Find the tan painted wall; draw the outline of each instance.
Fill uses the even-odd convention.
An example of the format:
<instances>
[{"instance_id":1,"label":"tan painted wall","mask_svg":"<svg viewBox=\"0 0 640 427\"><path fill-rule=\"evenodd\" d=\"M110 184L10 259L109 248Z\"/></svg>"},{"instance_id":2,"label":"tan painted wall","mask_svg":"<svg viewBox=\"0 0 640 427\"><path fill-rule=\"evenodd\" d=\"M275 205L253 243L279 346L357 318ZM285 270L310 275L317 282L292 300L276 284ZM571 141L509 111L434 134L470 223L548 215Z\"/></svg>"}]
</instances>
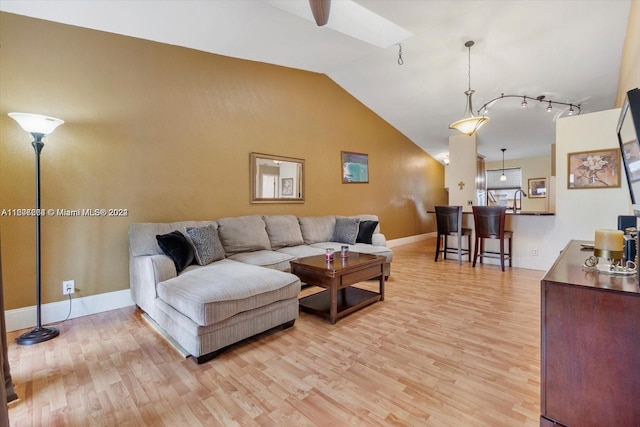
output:
<instances>
[{"instance_id":1,"label":"tan painted wall","mask_svg":"<svg viewBox=\"0 0 640 427\"><path fill-rule=\"evenodd\" d=\"M29 137L6 113L13 111L39 113L61 118L67 122L51 135L42 153L42 206L50 209L127 208L127 218L45 217L43 221L43 302L62 300L61 281L75 278L80 297L129 288L127 228L131 222L215 219L226 216L284 213L307 215L375 213L381 218L383 232L391 239L434 231L433 224L424 211L446 201L443 166L324 75L208 54L202 52L8 14L0 12L0 210L34 207L34 154ZM297 205L249 205L249 153L253 151L306 159L306 203ZM34 305L34 217L0 216L6 309ZM369 153L370 184L341 184L340 150Z\"/></svg>"},{"instance_id":2,"label":"tan painted wall","mask_svg":"<svg viewBox=\"0 0 640 427\"><path fill-rule=\"evenodd\" d=\"M615 106L618 108L622 107L627 91L636 88L640 87L640 0L633 0L631 6L621 64L620 76L617 97Z\"/></svg>"}]
</instances>

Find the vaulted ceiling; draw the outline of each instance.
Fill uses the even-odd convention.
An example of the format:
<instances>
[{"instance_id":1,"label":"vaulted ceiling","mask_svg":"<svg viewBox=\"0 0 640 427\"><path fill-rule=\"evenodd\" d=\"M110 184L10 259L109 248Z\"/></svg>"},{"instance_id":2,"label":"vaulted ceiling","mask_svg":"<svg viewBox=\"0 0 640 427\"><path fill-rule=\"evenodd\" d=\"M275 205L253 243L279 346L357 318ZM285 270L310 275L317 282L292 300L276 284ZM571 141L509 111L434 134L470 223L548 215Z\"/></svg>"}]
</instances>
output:
<instances>
[{"instance_id":1,"label":"vaulted ceiling","mask_svg":"<svg viewBox=\"0 0 640 427\"><path fill-rule=\"evenodd\" d=\"M0 5L2 11L187 47L218 54L324 73L435 158L441 159L448 150L448 137L457 133L447 125L463 117L469 76L467 40L476 41L471 50L471 86L474 91L474 110L502 93L537 97L543 95L549 100L581 105L581 114L611 109L615 101L623 46L631 0L499 0L495 1L433 0L333 0L327 26L318 27L313 20L307 0L265 0L61 1L3 0ZM507 148L506 158L522 158L549 155L555 136L555 119L567 115L568 106L557 106L550 112L546 112L547 102L530 101L526 109L520 107L522 99L513 98L496 101L487 113L492 120L478 131L478 151L490 161L501 159L500 148ZM398 62L400 47L402 51L402 66ZM377 40L383 33L391 38Z\"/></svg>"}]
</instances>

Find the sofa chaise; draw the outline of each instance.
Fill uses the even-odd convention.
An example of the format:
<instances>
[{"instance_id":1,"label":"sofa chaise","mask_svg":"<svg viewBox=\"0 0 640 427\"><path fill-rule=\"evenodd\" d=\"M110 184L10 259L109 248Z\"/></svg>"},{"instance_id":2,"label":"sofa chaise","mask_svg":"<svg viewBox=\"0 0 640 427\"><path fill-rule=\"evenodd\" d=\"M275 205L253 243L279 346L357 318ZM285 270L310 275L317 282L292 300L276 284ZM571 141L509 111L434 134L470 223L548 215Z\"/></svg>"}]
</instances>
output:
<instances>
[{"instance_id":1,"label":"sofa chaise","mask_svg":"<svg viewBox=\"0 0 640 427\"><path fill-rule=\"evenodd\" d=\"M290 261L302 257L323 254L328 247L339 251L342 245L348 245L350 251L386 256L385 276L389 276L393 253L386 245L385 236L381 233L378 219L375 215L306 217L297 218L291 215L247 216L223 218L213 221L187 221L168 223L134 223L129 226L130 283L133 300L161 330L199 364L211 359L226 347L250 337L274 328L286 328L293 325L298 316L298 297L301 287L301 281L290 272Z\"/></svg>"}]
</instances>

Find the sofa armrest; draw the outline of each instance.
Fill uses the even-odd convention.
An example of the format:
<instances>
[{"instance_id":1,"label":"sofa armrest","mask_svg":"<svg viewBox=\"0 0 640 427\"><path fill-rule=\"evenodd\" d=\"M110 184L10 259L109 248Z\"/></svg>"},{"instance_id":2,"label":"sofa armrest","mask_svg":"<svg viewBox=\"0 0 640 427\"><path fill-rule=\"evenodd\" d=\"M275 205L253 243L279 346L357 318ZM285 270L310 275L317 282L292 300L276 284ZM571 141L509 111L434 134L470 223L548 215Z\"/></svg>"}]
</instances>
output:
<instances>
[{"instance_id":1,"label":"sofa armrest","mask_svg":"<svg viewBox=\"0 0 640 427\"><path fill-rule=\"evenodd\" d=\"M132 296L137 305L153 317L154 302L157 297L157 284L161 282L177 276L175 265L171 259L164 255L148 255L140 256L130 257L130 284Z\"/></svg>"},{"instance_id":2,"label":"sofa armrest","mask_svg":"<svg viewBox=\"0 0 640 427\"><path fill-rule=\"evenodd\" d=\"M386 248L386 238L384 234L380 233L374 233L372 236L372 245L377 246L385 246Z\"/></svg>"},{"instance_id":3,"label":"sofa armrest","mask_svg":"<svg viewBox=\"0 0 640 427\"><path fill-rule=\"evenodd\" d=\"M164 255L154 255L149 257L152 264L155 280L155 286L159 283L172 278L177 277L177 273L176 269L175 264L168 256Z\"/></svg>"}]
</instances>

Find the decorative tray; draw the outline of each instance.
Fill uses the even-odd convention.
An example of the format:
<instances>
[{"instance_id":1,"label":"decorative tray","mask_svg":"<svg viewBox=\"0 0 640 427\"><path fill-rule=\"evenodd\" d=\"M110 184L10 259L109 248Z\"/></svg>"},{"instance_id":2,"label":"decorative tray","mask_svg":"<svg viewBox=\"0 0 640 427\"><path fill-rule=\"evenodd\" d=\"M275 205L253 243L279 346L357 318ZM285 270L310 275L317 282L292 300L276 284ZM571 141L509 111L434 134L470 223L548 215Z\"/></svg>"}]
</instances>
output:
<instances>
[{"instance_id":1,"label":"decorative tray","mask_svg":"<svg viewBox=\"0 0 640 427\"><path fill-rule=\"evenodd\" d=\"M587 266L585 263L581 266L586 269L597 271L601 273L613 275L631 275L636 274L637 270L624 267L616 267L612 269L610 265L605 265Z\"/></svg>"}]
</instances>

